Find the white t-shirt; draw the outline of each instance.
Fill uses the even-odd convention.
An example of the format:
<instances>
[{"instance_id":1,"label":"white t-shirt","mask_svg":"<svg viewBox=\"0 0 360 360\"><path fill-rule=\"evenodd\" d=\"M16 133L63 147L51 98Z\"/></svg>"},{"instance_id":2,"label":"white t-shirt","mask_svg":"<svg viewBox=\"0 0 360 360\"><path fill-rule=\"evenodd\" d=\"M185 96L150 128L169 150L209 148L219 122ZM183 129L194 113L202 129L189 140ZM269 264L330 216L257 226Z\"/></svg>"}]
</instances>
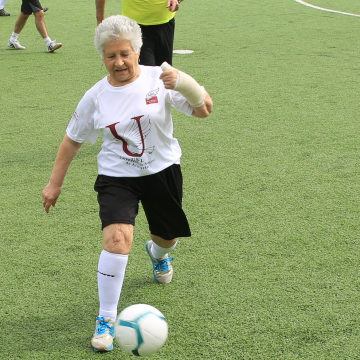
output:
<instances>
[{"instance_id":1,"label":"white t-shirt","mask_svg":"<svg viewBox=\"0 0 360 360\"><path fill-rule=\"evenodd\" d=\"M80 143L87 141L94 143L101 132L102 138L102 148L98 156L98 174L116 177L138 177L156 173L180 161L181 149L177 140L173 136L173 124L171 114L171 106L189 116L193 113L193 109L184 97L176 91L165 89L163 82L159 78L162 72L160 67L140 66L141 74L134 82L120 87L114 87L110 85L106 76L85 93L71 119L66 131L67 135L74 141Z\"/></svg>"}]
</instances>

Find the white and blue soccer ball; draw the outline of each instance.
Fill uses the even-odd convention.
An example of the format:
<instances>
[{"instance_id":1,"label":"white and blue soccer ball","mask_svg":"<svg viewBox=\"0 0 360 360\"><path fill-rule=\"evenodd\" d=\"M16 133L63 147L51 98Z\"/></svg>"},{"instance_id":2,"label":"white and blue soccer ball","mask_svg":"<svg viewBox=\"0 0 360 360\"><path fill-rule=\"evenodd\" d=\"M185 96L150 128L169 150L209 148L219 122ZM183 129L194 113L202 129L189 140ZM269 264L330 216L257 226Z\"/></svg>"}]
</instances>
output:
<instances>
[{"instance_id":1,"label":"white and blue soccer ball","mask_svg":"<svg viewBox=\"0 0 360 360\"><path fill-rule=\"evenodd\" d=\"M128 353L138 356L142 356L151 355L162 347L167 339L168 335L168 325L164 316L159 310L152 306L145 304L135 304L124 309L119 315L115 323L115 337L120 347Z\"/></svg>"}]
</instances>

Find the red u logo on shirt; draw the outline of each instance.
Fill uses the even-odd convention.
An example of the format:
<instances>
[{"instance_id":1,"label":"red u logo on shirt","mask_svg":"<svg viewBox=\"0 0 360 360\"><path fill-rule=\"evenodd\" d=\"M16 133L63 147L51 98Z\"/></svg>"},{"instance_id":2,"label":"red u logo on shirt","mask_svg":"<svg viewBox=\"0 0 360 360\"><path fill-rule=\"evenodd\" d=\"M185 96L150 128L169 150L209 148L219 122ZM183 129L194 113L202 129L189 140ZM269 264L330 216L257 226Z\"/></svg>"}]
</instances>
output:
<instances>
[{"instance_id":1,"label":"red u logo on shirt","mask_svg":"<svg viewBox=\"0 0 360 360\"><path fill-rule=\"evenodd\" d=\"M120 121L105 127L109 128L113 136L117 139L122 141L122 146L123 150L128 156L135 157L141 157L145 152L152 153L155 147L145 149L145 140L146 136L150 133L151 129L151 125L149 117L141 120L144 115L139 116L129 119L132 120L125 130L123 136L119 135L116 130L116 125L120 123Z\"/></svg>"}]
</instances>

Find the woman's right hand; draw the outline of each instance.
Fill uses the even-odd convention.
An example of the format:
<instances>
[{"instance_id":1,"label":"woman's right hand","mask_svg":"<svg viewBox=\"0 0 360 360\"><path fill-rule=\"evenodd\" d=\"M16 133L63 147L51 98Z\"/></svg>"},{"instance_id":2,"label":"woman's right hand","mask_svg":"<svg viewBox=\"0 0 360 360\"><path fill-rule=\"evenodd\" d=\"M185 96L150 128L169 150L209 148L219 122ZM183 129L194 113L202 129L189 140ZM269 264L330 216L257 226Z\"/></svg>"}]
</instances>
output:
<instances>
[{"instance_id":1,"label":"woman's right hand","mask_svg":"<svg viewBox=\"0 0 360 360\"><path fill-rule=\"evenodd\" d=\"M55 207L57 200L60 195L61 191L61 187L54 186L49 182L42 192L42 197L43 205L45 209L45 210L48 214L51 206Z\"/></svg>"}]
</instances>

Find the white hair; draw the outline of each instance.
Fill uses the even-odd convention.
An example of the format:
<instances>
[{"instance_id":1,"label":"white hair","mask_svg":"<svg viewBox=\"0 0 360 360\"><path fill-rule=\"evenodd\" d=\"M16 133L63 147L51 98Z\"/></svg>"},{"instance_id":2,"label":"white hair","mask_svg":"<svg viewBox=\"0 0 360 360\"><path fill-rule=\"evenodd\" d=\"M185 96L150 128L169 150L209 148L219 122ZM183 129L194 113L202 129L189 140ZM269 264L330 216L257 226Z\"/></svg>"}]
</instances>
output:
<instances>
[{"instance_id":1,"label":"white hair","mask_svg":"<svg viewBox=\"0 0 360 360\"><path fill-rule=\"evenodd\" d=\"M95 30L95 35L94 42L95 46L100 54L101 58L105 57L104 56L104 45L109 42L115 40L126 40L130 41L132 48L135 53L139 53L142 45L142 38L141 29L139 25L133 20L125 16L119 15L114 15L107 18L100 23Z\"/></svg>"}]
</instances>

